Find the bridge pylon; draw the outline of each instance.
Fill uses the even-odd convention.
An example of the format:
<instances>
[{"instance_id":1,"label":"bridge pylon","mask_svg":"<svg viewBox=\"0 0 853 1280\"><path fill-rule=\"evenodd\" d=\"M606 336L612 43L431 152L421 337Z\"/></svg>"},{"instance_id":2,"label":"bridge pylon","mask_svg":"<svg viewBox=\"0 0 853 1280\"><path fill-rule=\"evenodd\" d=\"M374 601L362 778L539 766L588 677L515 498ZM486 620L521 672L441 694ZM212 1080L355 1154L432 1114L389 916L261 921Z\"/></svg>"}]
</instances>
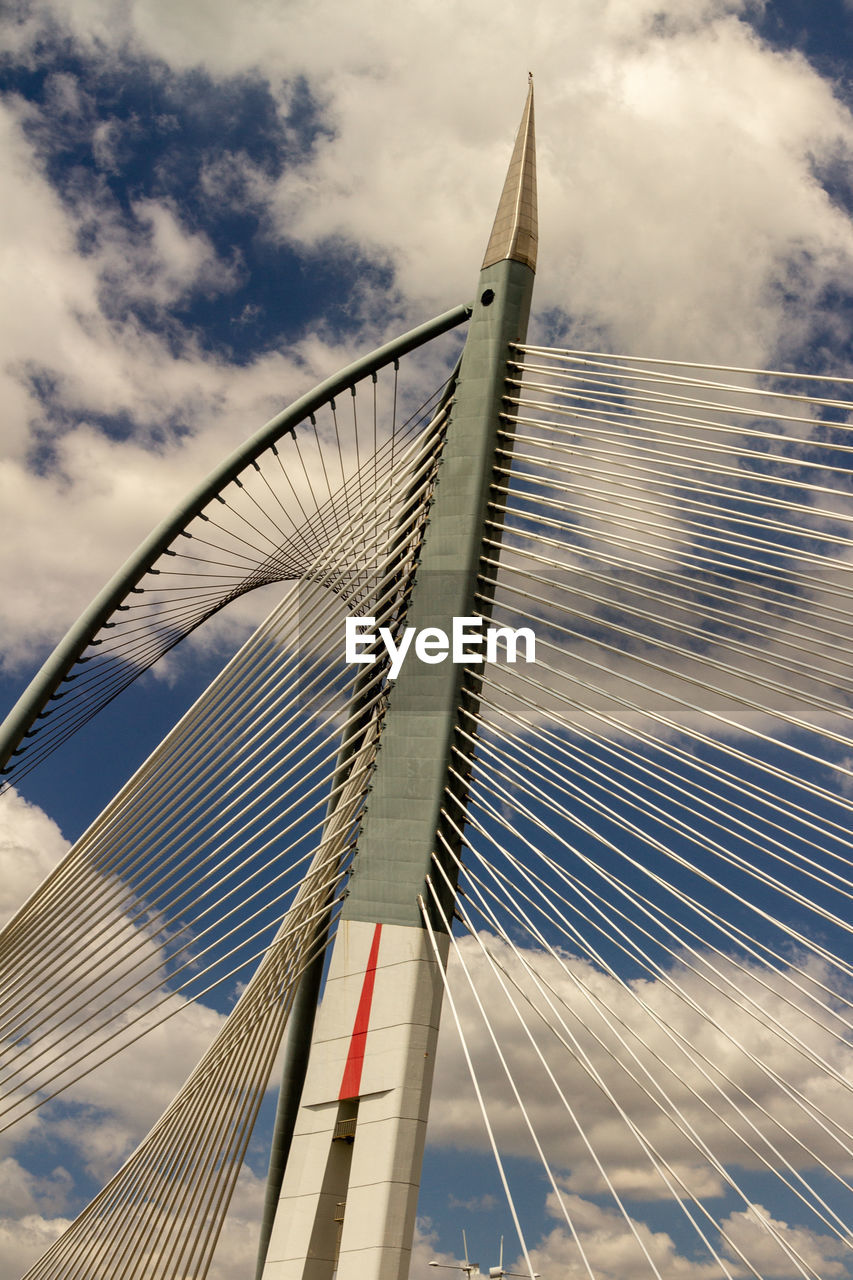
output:
<instances>
[{"instance_id":1,"label":"bridge pylon","mask_svg":"<svg viewBox=\"0 0 853 1280\"><path fill-rule=\"evenodd\" d=\"M424 925L425 882L438 858L446 874L435 876L449 898L455 883L460 834L442 818L446 792L465 788L449 769L461 708L477 711L477 667L448 661L429 663L412 656L405 662L390 693L371 792L313 1036L304 1084L289 1074L289 1089L302 1089L290 1110L295 1116L280 1193L260 1273L267 1280L404 1280L408 1276L443 989L439 963L446 964L449 940L439 911L430 922L438 941L438 960ZM533 91L531 84L480 275L427 530L406 620L408 626L452 631L454 618L485 617L489 607L478 581L485 527L495 536L489 505L510 343L525 341L536 264L537 220Z\"/></svg>"}]
</instances>

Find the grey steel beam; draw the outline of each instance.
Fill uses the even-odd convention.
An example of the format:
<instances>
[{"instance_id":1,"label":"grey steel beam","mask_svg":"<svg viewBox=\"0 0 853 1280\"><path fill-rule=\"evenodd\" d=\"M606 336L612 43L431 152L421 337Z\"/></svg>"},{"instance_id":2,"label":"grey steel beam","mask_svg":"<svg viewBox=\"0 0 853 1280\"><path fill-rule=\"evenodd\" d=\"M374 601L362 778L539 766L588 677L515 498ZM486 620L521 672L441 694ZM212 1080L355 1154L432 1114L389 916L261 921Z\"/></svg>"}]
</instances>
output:
<instances>
[{"instance_id":1,"label":"grey steel beam","mask_svg":"<svg viewBox=\"0 0 853 1280\"><path fill-rule=\"evenodd\" d=\"M268 447L341 392L372 373L464 322L472 314L470 305L460 305L362 357L319 384L265 424L206 477L163 522L159 524L106 585L61 640L0 726L0 770L4 769L19 743L97 632L150 567L195 516L229 483Z\"/></svg>"},{"instance_id":2,"label":"grey steel beam","mask_svg":"<svg viewBox=\"0 0 853 1280\"><path fill-rule=\"evenodd\" d=\"M288 1021L280 1088L275 1117L256 1265L255 1280L262 1278L283 1179L302 1095L326 956L326 950L322 943L328 933L329 921L328 915L323 922L317 940L318 952L301 976Z\"/></svg>"}]
</instances>

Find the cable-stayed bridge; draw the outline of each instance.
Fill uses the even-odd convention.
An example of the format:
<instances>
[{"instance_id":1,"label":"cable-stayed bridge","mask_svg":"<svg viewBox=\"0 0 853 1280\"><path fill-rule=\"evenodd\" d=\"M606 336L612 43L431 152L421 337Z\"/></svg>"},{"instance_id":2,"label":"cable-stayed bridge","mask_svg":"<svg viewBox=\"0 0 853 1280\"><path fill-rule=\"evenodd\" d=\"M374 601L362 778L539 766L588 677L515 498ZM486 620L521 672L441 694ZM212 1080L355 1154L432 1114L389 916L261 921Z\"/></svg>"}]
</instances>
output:
<instances>
[{"instance_id":1,"label":"cable-stayed bridge","mask_svg":"<svg viewBox=\"0 0 853 1280\"><path fill-rule=\"evenodd\" d=\"M473 299L334 375L251 437L158 528L70 631L3 726L5 778L14 785L161 657L214 615L260 587L284 587L271 613L3 930L3 1127L16 1123L195 999L245 983L222 1031L140 1147L26 1277L188 1278L206 1275L272 1068L286 1044L257 1274L264 1280L403 1280L409 1266L440 1016L455 1023L464 1060L528 1274L541 1269L503 1146L507 1130L522 1134L564 1235L563 1275L612 1275L600 1227L589 1231L577 1192L592 1194L627 1251L626 1275L683 1275L635 1211L638 1202L666 1203L697 1277L845 1276L853 1258L850 815L853 802L849 383L780 371L717 368L528 344L537 237L532 88ZM477 642L478 621L498 631L493 651ZM346 618L363 620L348 662Z\"/></svg>"}]
</instances>

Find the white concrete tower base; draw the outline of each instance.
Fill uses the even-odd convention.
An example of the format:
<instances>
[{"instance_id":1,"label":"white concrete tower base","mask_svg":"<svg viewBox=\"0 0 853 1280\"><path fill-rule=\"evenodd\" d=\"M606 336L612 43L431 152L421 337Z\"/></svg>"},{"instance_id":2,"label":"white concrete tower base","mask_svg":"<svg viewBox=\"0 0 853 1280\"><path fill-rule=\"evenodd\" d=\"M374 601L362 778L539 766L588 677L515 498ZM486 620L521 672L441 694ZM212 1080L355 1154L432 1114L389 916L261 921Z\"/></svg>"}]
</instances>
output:
<instances>
[{"instance_id":1,"label":"white concrete tower base","mask_svg":"<svg viewBox=\"0 0 853 1280\"><path fill-rule=\"evenodd\" d=\"M343 920L336 936L330 971L315 1030L307 1076L263 1273L264 1280L383 1280L407 1280L411 1250L398 1242L412 1240L443 986L428 937L421 928ZM447 937L441 937L442 959L446 964Z\"/></svg>"}]
</instances>

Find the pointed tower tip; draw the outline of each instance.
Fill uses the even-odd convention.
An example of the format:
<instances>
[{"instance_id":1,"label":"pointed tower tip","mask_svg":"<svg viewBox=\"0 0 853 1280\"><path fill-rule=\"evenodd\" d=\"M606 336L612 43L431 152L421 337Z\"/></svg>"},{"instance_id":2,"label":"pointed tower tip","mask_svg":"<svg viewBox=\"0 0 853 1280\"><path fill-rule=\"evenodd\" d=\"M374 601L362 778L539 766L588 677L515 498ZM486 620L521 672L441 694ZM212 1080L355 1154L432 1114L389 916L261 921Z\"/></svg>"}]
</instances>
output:
<instances>
[{"instance_id":1,"label":"pointed tower tip","mask_svg":"<svg viewBox=\"0 0 853 1280\"><path fill-rule=\"evenodd\" d=\"M528 72L528 93L512 156L483 263L484 268L506 259L522 262L535 271L538 245L538 224L533 91L533 75Z\"/></svg>"}]
</instances>

